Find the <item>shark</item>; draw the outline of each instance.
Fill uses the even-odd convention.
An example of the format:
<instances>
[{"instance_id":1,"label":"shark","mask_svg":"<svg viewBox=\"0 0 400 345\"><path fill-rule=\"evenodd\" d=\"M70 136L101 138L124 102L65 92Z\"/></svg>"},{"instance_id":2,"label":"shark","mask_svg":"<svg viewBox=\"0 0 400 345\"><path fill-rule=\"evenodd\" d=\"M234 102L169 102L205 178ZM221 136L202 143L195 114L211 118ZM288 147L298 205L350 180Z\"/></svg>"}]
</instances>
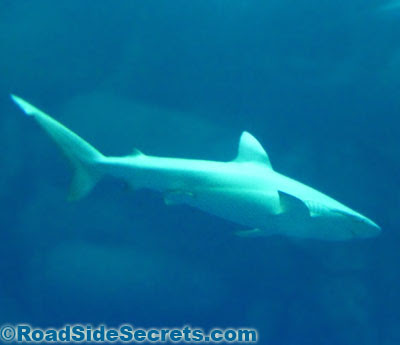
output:
<instances>
[{"instance_id":1,"label":"shark","mask_svg":"<svg viewBox=\"0 0 400 345\"><path fill-rule=\"evenodd\" d=\"M375 237L381 232L381 228L370 219L317 190L277 172L273 168L267 153L257 139L246 131L241 134L236 158L229 162L149 156L136 149L129 155L117 157L104 155L83 139L56 120L18 96L11 94L12 99L26 115L32 117L57 145L69 162L73 170L73 175L69 191L69 200L78 200L86 196L100 180L103 176L109 175L123 180L134 190L145 188L161 192L167 205L186 204L242 226L244 230L236 231L237 236L253 238L278 235L300 238L334 241L342 241Z\"/></svg>"}]
</instances>

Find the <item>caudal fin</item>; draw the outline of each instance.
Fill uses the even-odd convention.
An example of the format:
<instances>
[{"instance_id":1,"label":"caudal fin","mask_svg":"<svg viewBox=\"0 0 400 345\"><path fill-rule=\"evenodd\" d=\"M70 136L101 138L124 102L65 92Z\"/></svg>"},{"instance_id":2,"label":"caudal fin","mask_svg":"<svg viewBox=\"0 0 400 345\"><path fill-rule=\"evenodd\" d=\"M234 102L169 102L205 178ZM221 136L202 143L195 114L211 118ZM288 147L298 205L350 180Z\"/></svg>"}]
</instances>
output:
<instances>
[{"instance_id":1,"label":"caudal fin","mask_svg":"<svg viewBox=\"0 0 400 345\"><path fill-rule=\"evenodd\" d=\"M98 168L98 163L105 158L101 153L84 140L57 121L19 97L11 94L12 99L28 116L32 116L54 141L59 147L71 164L74 174L70 188L69 195L69 200L77 200L87 195L100 179L102 175Z\"/></svg>"}]
</instances>

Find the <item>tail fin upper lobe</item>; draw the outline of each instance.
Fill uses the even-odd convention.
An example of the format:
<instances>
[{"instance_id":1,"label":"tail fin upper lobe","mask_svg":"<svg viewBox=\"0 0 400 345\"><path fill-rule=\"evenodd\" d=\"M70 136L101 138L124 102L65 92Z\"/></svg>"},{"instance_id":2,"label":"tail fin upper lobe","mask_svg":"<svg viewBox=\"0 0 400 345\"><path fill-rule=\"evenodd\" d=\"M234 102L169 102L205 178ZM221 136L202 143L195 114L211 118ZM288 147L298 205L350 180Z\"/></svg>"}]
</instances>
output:
<instances>
[{"instance_id":1,"label":"tail fin upper lobe","mask_svg":"<svg viewBox=\"0 0 400 345\"><path fill-rule=\"evenodd\" d=\"M77 200L87 195L99 180L102 175L98 168L97 163L106 158L103 155L88 143L70 130L43 112L17 96L11 95L12 100L28 115L34 117L38 124L43 128L59 147L71 164L74 174L70 188L69 195L69 200Z\"/></svg>"}]
</instances>

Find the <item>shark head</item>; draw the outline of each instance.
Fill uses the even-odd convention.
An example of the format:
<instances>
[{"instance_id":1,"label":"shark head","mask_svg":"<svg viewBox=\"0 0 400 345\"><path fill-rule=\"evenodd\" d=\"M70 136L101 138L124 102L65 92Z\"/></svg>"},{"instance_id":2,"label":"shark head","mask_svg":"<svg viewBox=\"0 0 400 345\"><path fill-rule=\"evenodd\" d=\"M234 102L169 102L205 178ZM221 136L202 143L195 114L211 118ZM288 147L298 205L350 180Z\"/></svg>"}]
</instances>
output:
<instances>
[{"instance_id":1,"label":"shark head","mask_svg":"<svg viewBox=\"0 0 400 345\"><path fill-rule=\"evenodd\" d=\"M314 218L315 224L318 228L317 231L321 231L321 237L325 239L336 240L352 240L372 238L378 236L382 230L378 225L368 218L351 210L345 211L332 210L327 214L323 214Z\"/></svg>"},{"instance_id":2,"label":"shark head","mask_svg":"<svg viewBox=\"0 0 400 345\"><path fill-rule=\"evenodd\" d=\"M324 200L311 200L303 201L287 193L279 192L282 211L282 217L286 229L293 229L295 233L291 234L296 236L338 241L344 240L370 238L379 235L381 229L378 225L368 218L357 212L328 198Z\"/></svg>"},{"instance_id":3,"label":"shark head","mask_svg":"<svg viewBox=\"0 0 400 345\"><path fill-rule=\"evenodd\" d=\"M345 228L346 231L349 231L353 238L368 238L375 237L379 235L381 231L381 227L374 222L368 218L360 214L351 212L352 213L343 212L342 214L345 220L346 225Z\"/></svg>"},{"instance_id":4,"label":"shark head","mask_svg":"<svg viewBox=\"0 0 400 345\"><path fill-rule=\"evenodd\" d=\"M331 210L314 218L316 225L323 225L324 227L325 236L333 240L340 240L363 239L376 237L380 234L381 228L374 222L368 218L352 210L344 210L331 209Z\"/></svg>"}]
</instances>

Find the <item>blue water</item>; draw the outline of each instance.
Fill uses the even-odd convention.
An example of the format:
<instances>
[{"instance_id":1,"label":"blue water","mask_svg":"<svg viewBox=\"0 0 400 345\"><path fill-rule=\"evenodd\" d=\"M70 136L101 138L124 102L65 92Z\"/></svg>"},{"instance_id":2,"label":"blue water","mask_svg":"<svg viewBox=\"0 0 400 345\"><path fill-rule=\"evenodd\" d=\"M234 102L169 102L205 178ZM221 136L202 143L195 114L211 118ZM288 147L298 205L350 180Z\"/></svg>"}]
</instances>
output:
<instances>
[{"instance_id":1,"label":"blue water","mask_svg":"<svg viewBox=\"0 0 400 345\"><path fill-rule=\"evenodd\" d=\"M0 8L0 324L28 323L40 327L58 327L68 323L150 326L254 327L259 330L260 344L387 345L400 343L400 250L399 216L400 198L400 10L382 10L383 1L373 0L312 1L308 0L110 1L2 0ZM229 161L235 156L240 132L247 129L264 145L276 170L317 188L373 219L384 229L380 238L345 243L328 243L277 237L254 240L234 237L238 226L185 206L166 207L156 192L127 190L119 180L103 180L88 198L73 204L66 201L70 172L56 148L36 125L23 116L9 99L10 92L20 95L66 124L105 154L126 155L136 147L149 154Z\"/></svg>"}]
</instances>

